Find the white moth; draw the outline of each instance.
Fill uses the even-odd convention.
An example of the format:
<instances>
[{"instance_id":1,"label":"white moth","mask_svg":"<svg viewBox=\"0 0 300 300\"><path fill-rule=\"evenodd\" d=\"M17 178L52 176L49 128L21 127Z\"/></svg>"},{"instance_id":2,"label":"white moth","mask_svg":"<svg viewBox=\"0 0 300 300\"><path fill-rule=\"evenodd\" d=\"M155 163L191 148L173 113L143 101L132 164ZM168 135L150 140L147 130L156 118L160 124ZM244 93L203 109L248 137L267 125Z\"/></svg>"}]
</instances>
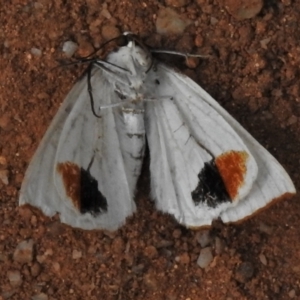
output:
<instances>
[{"instance_id":1,"label":"white moth","mask_svg":"<svg viewBox=\"0 0 300 300\"><path fill-rule=\"evenodd\" d=\"M269 152L265 149L206 92L190 79L159 62L154 61L149 50L128 33L128 44L109 54L106 61L97 60L93 63L90 74L81 79L72 89L64 101L42 141L28 168L21 188L19 205L30 204L39 208L49 217L59 212L61 221L75 227L86 229L103 229L114 230L124 224L127 217L132 215L136 209L134 198L137 181L140 174L145 151L146 137L150 151L151 193L158 210L171 214L182 224L188 227L199 227L211 224L214 219L220 218L225 222L235 222L252 214L276 199L295 193L294 185L283 168ZM92 100L93 113L91 107L91 96Z\"/></svg>"}]
</instances>

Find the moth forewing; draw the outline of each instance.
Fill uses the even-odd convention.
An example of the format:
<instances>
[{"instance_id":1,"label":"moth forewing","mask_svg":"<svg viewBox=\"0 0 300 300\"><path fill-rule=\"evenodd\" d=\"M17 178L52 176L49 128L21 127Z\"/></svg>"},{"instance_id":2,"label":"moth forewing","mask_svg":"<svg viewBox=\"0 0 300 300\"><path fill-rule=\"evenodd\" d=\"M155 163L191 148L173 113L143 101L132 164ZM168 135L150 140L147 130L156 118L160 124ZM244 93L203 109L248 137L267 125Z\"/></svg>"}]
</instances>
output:
<instances>
[{"instance_id":1,"label":"moth forewing","mask_svg":"<svg viewBox=\"0 0 300 300\"><path fill-rule=\"evenodd\" d=\"M48 216L53 216L59 209L61 202L61 200L54 186L54 178L53 173L54 169L56 152L59 141L60 135L64 127L64 124L75 102L79 95L86 87L86 79L81 79L72 89L64 101L51 123L39 145L26 171L24 179L21 187L19 199L19 205L30 204L39 208Z\"/></svg>"}]
</instances>

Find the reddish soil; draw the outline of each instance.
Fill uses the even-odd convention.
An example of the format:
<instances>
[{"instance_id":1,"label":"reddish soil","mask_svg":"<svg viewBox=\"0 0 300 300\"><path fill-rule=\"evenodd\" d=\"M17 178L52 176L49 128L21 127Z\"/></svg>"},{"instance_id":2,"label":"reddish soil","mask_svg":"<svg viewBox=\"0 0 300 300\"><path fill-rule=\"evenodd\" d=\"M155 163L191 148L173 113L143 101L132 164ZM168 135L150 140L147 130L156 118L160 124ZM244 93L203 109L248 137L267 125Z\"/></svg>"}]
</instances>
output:
<instances>
[{"instance_id":1,"label":"reddish soil","mask_svg":"<svg viewBox=\"0 0 300 300\"><path fill-rule=\"evenodd\" d=\"M211 229L209 243L214 259L205 270L196 265L201 248L199 241L204 233L183 228L170 216L157 212L149 194L149 172L146 164L139 185L136 199L138 211L122 228L113 233L98 231L89 232L71 228L59 222L58 218L47 218L36 210L18 207L18 194L26 168L40 141L66 94L84 69L78 66L54 68L60 64L56 61L63 58L62 46L65 41L72 40L79 44L77 55L86 55L110 37L125 31L134 32L151 45L160 48L208 54L210 58L201 60L196 68L181 67L182 71L190 76L206 90L242 124L256 139L274 155L287 170L299 190L300 186L300 101L299 78L300 52L299 35L300 4L297 0L266 1L261 11L250 19L241 20L228 13L222 1L205 0L189 1L126 0L122 1L78 0L71 1L53 0L26 1L11 0L0 7L0 68L0 169L3 179L8 174L8 184L0 180L0 299L114 299L118 300L137 299L195 300L200 299L300 299L300 203L298 195L289 200L280 202L240 224L228 225L216 222ZM181 35L160 35L156 33L155 21L160 7L173 4L186 6L172 8L180 15L192 21ZM19 243L30 238L33 242L33 254L25 263L15 258L14 253ZM32 48L41 49L41 55L36 55Z\"/></svg>"}]
</instances>

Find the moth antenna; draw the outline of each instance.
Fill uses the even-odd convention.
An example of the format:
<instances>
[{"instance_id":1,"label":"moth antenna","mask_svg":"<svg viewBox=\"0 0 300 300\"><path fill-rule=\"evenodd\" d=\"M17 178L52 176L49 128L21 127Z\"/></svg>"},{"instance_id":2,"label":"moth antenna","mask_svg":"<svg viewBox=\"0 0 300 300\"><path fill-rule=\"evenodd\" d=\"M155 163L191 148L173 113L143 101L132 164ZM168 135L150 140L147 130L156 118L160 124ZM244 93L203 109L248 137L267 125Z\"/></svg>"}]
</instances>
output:
<instances>
[{"instance_id":1,"label":"moth antenna","mask_svg":"<svg viewBox=\"0 0 300 300\"><path fill-rule=\"evenodd\" d=\"M211 56L212 55L207 55L195 54L185 53L177 51L168 50L152 49L151 48L151 53L166 54L168 54L180 56L187 58L189 57L206 58L210 58Z\"/></svg>"},{"instance_id":2,"label":"moth antenna","mask_svg":"<svg viewBox=\"0 0 300 300\"><path fill-rule=\"evenodd\" d=\"M87 70L87 81L88 91L90 99L92 112L95 117L100 118L102 117L95 112L94 101L92 89L91 79L91 75L92 69L94 64L92 63L91 62Z\"/></svg>"},{"instance_id":3,"label":"moth antenna","mask_svg":"<svg viewBox=\"0 0 300 300\"><path fill-rule=\"evenodd\" d=\"M131 72L127 69L121 67L117 65L103 60L95 59L91 62L95 65L109 72L113 73L115 71L110 70L109 68L105 67L105 65L109 65L111 68L111 66L116 68L117 69L119 70L117 71L124 71L124 73L128 73L131 74Z\"/></svg>"}]
</instances>

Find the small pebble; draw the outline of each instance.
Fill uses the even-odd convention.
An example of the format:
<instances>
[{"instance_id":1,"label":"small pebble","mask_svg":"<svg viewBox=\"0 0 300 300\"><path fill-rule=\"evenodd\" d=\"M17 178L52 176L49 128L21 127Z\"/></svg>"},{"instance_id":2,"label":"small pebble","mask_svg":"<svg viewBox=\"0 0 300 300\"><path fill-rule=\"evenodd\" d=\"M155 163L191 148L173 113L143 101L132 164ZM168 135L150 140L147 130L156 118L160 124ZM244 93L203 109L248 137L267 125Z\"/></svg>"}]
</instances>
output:
<instances>
[{"instance_id":1,"label":"small pebble","mask_svg":"<svg viewBox=\"0 0 300 300\"><path fill-rule=\"evenodd\" d=\"M215 25L218 23L218 19L214 17L210 17L210 24L214 26Z\"/></svg>"},{"instance_id":2,"label":"small pebble","mask_svg":"<svg viewBox=\"0 0 300 300\"><path fill-rule=\"evenodd\" d=\"M60 264L58 262L54 262L52 266L55 272L60 272Z\"/></svg>"},{"instance_id":3,"label":"small pebble","mask_svg":"<svg viewBox=\"0 0 300 300\"><path fill-rule=\"evenodd\" d=\"M34 2L34 5L33 5L36 10L40 10L44 8L44 5L43 4L38 2Z\"/></svg>"},{"instance_id":4,"label":"small pebble","mask_svg":"<svg viewBox=\"0 0 300 300\"><path fill-rule=\"evenodd\" d=\"M238 282L245 283L250 280L253 276L254 272L254 268L252 263L250 262L242 262L238 267L235 274L235 278Z\"/></svg>"},{"instance_id":5,"label":"small pebble","mask_svg":"<svg viewBox=\"0 0 300 300\"><path fill-rule=\"evenodd\" d=\"M198 57L189 57L189 55L186 59L186 66L191 69L195 69L199 64L200 60Z\"/></svg>"},{"instance_id":6,"label":"small pebble","mask_svg":"<svg viewBox=\"0 0 300 300\"><path fill-rule=\"evenodd\" d=\"M167 8L161 7L158 12L157 14L156 25L156 29L157 33L164 35L174 34L177 35L182 34L187 26L191 24L191 21L183 18L170 8Z\"/></svg>"},{"instance_id":7,"label":"small pebble","mask_svg":"<svg viewBox=\"0 0 300 300\"><path fill-rule=\"evenodd\" d=\"M28 263L32 261L33 259L33 240L31 239L29 240L25 240L19 243L14 252L13 256L13 260L22 263Z\"/></svg>"},{"instance_id":8,"label":"small pebble","mask_svg":"<svg viewBox=\"0 0 300 300\"><path fill-rule=\"evenodd\" d=\"M8 185L9 183L8 176L8 172L9 174L8 170L0 170L0 179L4 185Z\"/></svg>"},{"instance_id":9,"label":"small pebble","mask_svg":"<svg viewBox=\"0 0 300 300\"><path fill-rule=\"evenodd\" d=\"M169 247L174 245L174 242L172 241L166 240L162 240L158 242L156 246L157 249L162 248L164 248Z\"/></svg>"},{"instance_id":10,"label":"small pebble","mask_svg":"<svg viewBox=\"0 0 300 300\"><path fill-rule=\"evenodd\" d=\"M30 220L31 225L34 227L38 226L37 225L37 217L34 215L33 214Z\"/></svg>"},{"instance_id":11,"label":"small pebble","mask_svg":"<svg viewBox=\"0 0 300 300\"><path fill-rule=\"evenodd\" d=\"M155 258L156 256L157 258L158 253L156 248L155 247L150 245L151 246L147 246L144 251L144 254L151 259Z\"/></svg>"},{"instance_id":12,"label":"small pebble","mask_svg":"<svg viewBox=\"0 0 300 300\"><path fill-rule=\"evenodd\" d=\"M82 57L84 57L90 55L92 52L93 54L94 49L93 45L88 41L82 38L83 39L79 39L79 48L77 52L78 55Z\"/></svg>"},{"instance_id":13,"label":"small pebble","mask_svg":"<svg viewBox=\"0 0 300 300\"><path fill-rule=\"evenodd\" d=\"M197 47L202 47L204 42L204 39L202 35L198 34L199 35L196 35L194 42Z\"/></svg>"},{"instance_id":14,"label":"small pebble","mask_svg":"<svg viewBox=\"0 0 300 300\"><path fill-rule=\"evenodd\" d=\"M182 254L179 256L179 262L182 264L189 264L190 262L190 257L188 253L186 252Z\"/></svg>"},{"instance_id":15,"label":"small pebble","mask_svg":"<svg viewBox=\"0 0 300 300\"><path fill-rule=\"evenodd\" d=\"M293 289L291 290L290 290L288 294L290 298L295 298L296 294L295 290Z\"/></svg>"},{"instance_id":16,"label":"small pebble","mask_svg":"<svg viewBox=\"0 0 300 300\"><path fill-rule=\"evenodd\" d=\"M75 259L80 259L82 256L82 252L75 249L74 249L72 253L72 258Z\"/></svg>"},{"instance_id":17,"label":"small pebble","mask_svg":"<svg viewBox=\"0 0 300 300\"><path fill-rule=\"evenodd\" d=\"M267 260L264 254L261 253L259 256L260 262L264 265L266 266L267 264Z\"/></svg>"},{"instance_id":18,"label":"small pebble","mask_svg":"<svg viewBox=\"0 0 300 300\"><path fill-rule=\"evenodd\" d=\"M297 265L292 267L293 272L298 273L300 274L300 265Z\"/></svg>"},{"instance_id":19,"label":"small pebble","mask_svg":"<svg viewBox=\"0 0 300 300\"><path fill-rule=\"evenodd\" d=\"M41 265L46 259L46 256L44 255L38 255L37 254L36 259Z\"/></svg>"},{"instance_id":20,"label":"small pebble","mask_svg":"<svg viewBox=\"0 0 300 300\"><path fill-rule=\"evenodd\" d=\"M48 296L47 295L43 293L38 293L40 294L37 294L31 297L31 300L48 300Z\"/></svg>"},{"instance_id":21,"label":"small pebble","mask_svg":"<svg viewBox=\"0 0 300 300\"><path fill-rule=\"evenodd\" d=\"M7 166L7 160L4 156L0 156L0 166L5 166L3 167Z\"/></svg>"},{"instance_id":22,"label":"small pebble","mask_svg":"<svg viewBox=\"0 0 300 300\"><path fill-rule=\"evenodd\" d=\"M107 19L111 19L111 17L112 17L110 13L107 9L108 8L102 8L102 9L100 13L100 14Z\"/></svg>"},{"instance_id":23,"label":"small pebble","mask_svg":"<svg viewBox=\"0 0 300 300\"><path fill-rule=\"evenodd\" d=\"M42 55L42 51L40 49L33 47L33 49L32 47L30 51L31 53L31 54L38 57Z\"/></svg>"},{"instance_id":24,"label":"small pebble","mask_svg":"<svg viewBox=\"0 0 300 300\"><path fill-rule=\"evenodd\" d=\"M145 269L145 265L143 264L140 264L133 266L131 269L133 273L137 274L141 274L143 273Z\"/></svg>"},{"instance_id":25,"label":"small pebble","mask_svg":"<svg viewBox=\"0 0 300 300\"><path fill-rule=\"evenodd\" d=\"M106 40L110 40L117 37L121 35L121 33L119 29L115 26L111 25L104 25L101 30L101 34L104 39Z\"/></svg>"},{"instance_id":26,"label":"small pebble","mask_svg":"<svg viewBox=\"0 0 300 300\"><path fill-rule=\"evenodd\" d=\"M197 261L198 266L202 268L205 268L212 262L213 258L213 257L210 246L202 249L198 258Z\"/></svg>"},{"instance_id":27,"label":"small pebble","mask_svg":"<svg viewBox=\"0 0 300 300\"><path fill-rule=\"evenodd\" d=\"M10 46L10 42L7 40L5 40L3 44L5 48L9 48Z\"/></svg>"},{"instance_id":28,"label":"small pebble","mask_svg":"<svg viewBox=\"0 0 300 300\"><path fill-rule=\"evenodd\" d=\"M46 256L52 256L53 254L53 249L52 248L48 248L48 250L47 248L44 254Z\"/></svg>"},{"instance_id":29,"label":"small pebble","mask_svg":"<svg viewBox=\"0 0 300 300\"><path fill-rule=\"evenodd\" d=\"M20 286L22 284L22 280L21 275L19 271L8 271L7 274L11 286L14 287Z\"/></svg>"},{"instance_id":30,"label":"small pebble","mask_svg":"<svg viewBox=\"0 0 300 300\"><path fill-rule=\"evenodd\" d=\"M87 253L90 254L96 254L97 250L97 247L93 245L92 245L88 247Z\"/></svg>"},{"instance_id":31,"label":"small pebble","mask_svg":"<svg viewBox=\"0 0 300 300\"><path fill-rule=\"evenodd\" d=\"M267 46L268 44L271 40L271 38L264 38L266 39L262 39L260 42L260 44L263 49L267 49Z\"/></svg>"},{"instance_id":32,"label":"small pebble","mask_svg":"<svg viewBox=\"0 0 300 300\"><path fill-rule=\"evenodd\" d=\"M78 44L74 43L76 42L71 41L67 41L63 43L62 50L65 54L68 57L72 57L77 50L78 48Z\"/></svg>"},{"instance_id":33,"label":"small pebble","mask_svg":"<svg viewBox=\"0 0 300 300\"><path fill-rule=\"evenodd\" d=\"M238 20L243 20L252 18L256 16L261 10L263 6L264 2L263 0L225 0L225 7L228 12L235 18Z\"/></svg>"}]
</instances>

